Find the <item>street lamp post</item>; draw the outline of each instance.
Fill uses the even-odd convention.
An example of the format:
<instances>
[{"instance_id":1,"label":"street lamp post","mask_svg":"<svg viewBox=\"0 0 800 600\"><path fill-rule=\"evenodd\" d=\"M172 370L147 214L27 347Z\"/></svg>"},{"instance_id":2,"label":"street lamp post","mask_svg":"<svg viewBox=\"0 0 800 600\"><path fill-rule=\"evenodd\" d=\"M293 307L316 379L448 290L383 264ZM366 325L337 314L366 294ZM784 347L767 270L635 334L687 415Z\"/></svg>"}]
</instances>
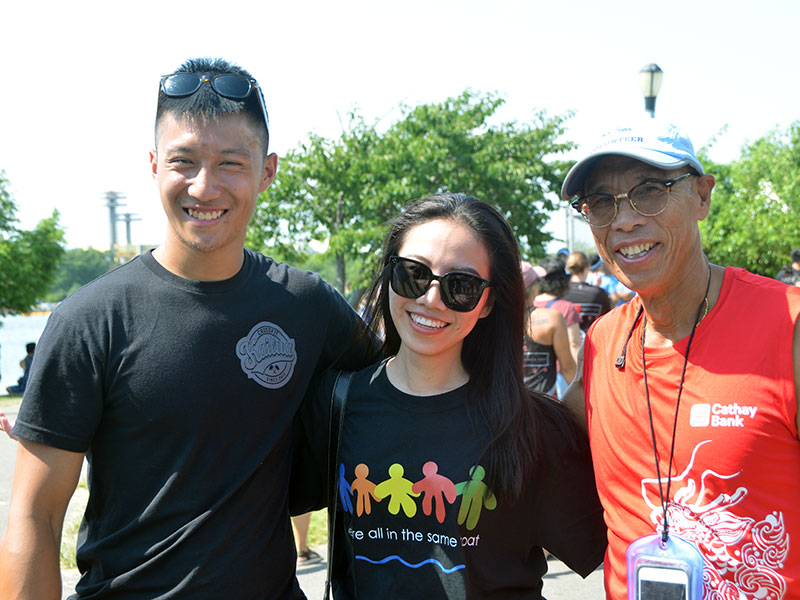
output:
<instances>
[{"instance_id":1,"label":"street lamp post","mask_svg":"<svg viewBox=\"0 0 800 600\"><path fill-rule=\"evenodd\" d=\"M645 110L650 114L651 118L654 118L656 98L661 87L663 76L663 72L659 66L654 63L651 63L642 68L639 72L640 86L645 99Z\"/></svg>"}]
</instances>

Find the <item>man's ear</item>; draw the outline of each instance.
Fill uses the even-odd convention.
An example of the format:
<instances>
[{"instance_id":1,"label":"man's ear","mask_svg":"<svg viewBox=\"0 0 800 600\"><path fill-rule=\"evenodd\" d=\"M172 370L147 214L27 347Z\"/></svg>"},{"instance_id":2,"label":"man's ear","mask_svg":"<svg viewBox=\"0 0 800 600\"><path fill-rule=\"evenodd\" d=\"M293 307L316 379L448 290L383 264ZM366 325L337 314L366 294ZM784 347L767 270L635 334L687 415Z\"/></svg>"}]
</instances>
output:
<instances>
[{"instance_id":1,"label":"man's ear","mask_svg":"<svg viewBox=\"0 0 800 600\"><path fill-rule=\"evenodd\" d=\"M709 215L711 196L711 192L716 183L713 175L709 174L706 174L697 178L696 187L700 202L698 209L698 220L704 220Z\"/></svg>"},{"instance_id":2,"label":"man's ear","mask_svg":"<svg viewBox=\"0 0 800 600\"><path fill-rule=\"evenodd\" d=\"M151 173L154 179L157 179L157 169L158 171L157 162L157 151L154 149L149 152L149 156L151 165Z\"/></svg>"},{"instance_id":3,"label":"man's ear","mask_svg":"<svg viewBox=\"0 0 800 600\"><path fill-rule=\"evenodd\" d=\"M271 184L273 182L277 172L278 164L278 157L274 152L265 157L262 173L261 182L259 188L259 193L264 192Z\"/></svg>"}]
</instances>

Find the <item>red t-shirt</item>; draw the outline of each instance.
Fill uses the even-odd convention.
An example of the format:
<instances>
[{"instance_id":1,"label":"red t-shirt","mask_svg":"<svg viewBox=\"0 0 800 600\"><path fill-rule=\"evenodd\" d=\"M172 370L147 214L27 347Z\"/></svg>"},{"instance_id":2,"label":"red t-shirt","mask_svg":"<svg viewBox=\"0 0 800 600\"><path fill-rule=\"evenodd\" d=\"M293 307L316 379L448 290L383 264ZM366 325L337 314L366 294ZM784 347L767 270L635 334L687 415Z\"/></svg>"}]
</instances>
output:
<instances>
[{"instance_id":1,"label":"red t-shirt","mask_svg":"<svg viewBox=\"0 0 800 600\"><path fill-rule=\"evenodd\" d=\"M800 290L729 266L715 307L698 325L690 351L679 413L669 499L670 532L696 544L704 557L704 599L800 599L800 442L795 420L797 411L792 360L793 329L800 312ZM633 540L660 530L663 522L641 363L641 318L628 344L625 367L614 366L641 303L639 297L607 314L589 329L584 348L584 381L588 427L599 495L604 507L609 543L604 566L607 597L617 600L627 599L626 549ZM646 348L647 376L663 487L665 491L675 406L688 337L670 348Z\"/></svg>"}]
</instances>

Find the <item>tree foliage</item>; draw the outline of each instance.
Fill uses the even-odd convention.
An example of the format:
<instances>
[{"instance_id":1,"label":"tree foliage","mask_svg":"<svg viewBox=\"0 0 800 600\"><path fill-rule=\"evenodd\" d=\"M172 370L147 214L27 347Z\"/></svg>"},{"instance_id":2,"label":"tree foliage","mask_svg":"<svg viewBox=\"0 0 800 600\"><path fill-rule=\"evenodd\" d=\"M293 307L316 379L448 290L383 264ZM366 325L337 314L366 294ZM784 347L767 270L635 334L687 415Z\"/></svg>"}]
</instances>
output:
<instances>
[{"instance_id":1,"label":"tree foliage","mask_svg":"<svg viewBox=\"0 0 800 600\"><path fill-rule=\"evenodd\" d=\"M784 132L775 130L742 149L740 158L727 165L715 164L704 158L703 163L708 166L707 171L715 175L717 183L713 191L709 217L701 224L705 249L713 262L745 268L753 272L773 277L780 268L790 262L789 256L792 248L800 248L800 130L800 122L796 122Z\"/></svg>"},{"instance_id":2,"label":"tree foliage","mask_svg":"<svg viewBox=\"0 0 800 600\"><path fill-rule=\"evenodd\" d=\"M438 104L400 107L400 118L381 132L377 123L367 123L357 110L351 113L340 137L331 140L311 133L308 141L281 158L275 182L260 198L248 235L248 246L292 260L302 260L311 241L327 242L327 253L336 258L336 286L341 292L349 281L356 288L363 288L373 272L388 222L409 201L435 193L447 191L468 193L495 204L508 219L517 234L524 256L541 256L550 237L543 229L567 164L554 158L572 146L558 141L567 116L548 117L544 111L534 112L531 123L492 123L492 118L504 102L497 95L467 92Z\"/></svg>"},{"instance_id":3,"label":"tree foliage","mask_svg":"<svg viewBox=\"0 0 800 600\"><path fill-rule=\"evenodd\" d=\"M111 269L113 265L109 251L90 249L71 249L66 251L59 263L55 273L54 278L45 300L52 302L59 302L78 289Z\"/></svg>"},{"instance_id":4,"label":"tree foliage","mask_svg":"<svg viewBox=\"0 0 800 600\"><path fill-rule=\"evenodd\" d=\"M49 287L57 264L63 252L63 233L58 224L58 214L55 210L52 216L39 222L33 230L27 231L16 228L16 207L8 191L8 183L4 174L0 171L0 316L10 313L30 311L44 296Z\"/></svg>"}]
</instances>

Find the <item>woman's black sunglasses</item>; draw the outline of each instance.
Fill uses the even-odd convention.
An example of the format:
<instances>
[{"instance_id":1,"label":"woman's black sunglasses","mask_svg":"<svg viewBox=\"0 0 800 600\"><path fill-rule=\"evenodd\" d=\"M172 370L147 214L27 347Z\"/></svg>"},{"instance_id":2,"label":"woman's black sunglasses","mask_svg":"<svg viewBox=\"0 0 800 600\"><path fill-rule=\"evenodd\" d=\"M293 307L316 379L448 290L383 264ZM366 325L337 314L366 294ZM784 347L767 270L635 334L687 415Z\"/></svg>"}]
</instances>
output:
<instances>
[{"instance_id":1,"label":"woman's black sunglasses","mask_svg":"<svg viewBox=\"0 0 800 600\"><path fill-rule=\"evenodd\" d=\"M440 294L443 303L447 308L459 312L469 312L475 309L480 300L483 292L492 283L475 275L463 272L452 272L439 276L435 275L427 265L413 259L395 256L391 256L387 266L391 266L391 288L397 294L405 298L415 299L425 294L434 280L439 281L440 285Z\"/></svg>"},{"instance_id":2,"label":"woman's black sunglasses","mask_svg":"<svg viewBox=\"0 0 800 600\"><path fill-rule=\"evenodd\" d=\"M264 97L260 87L255 79L232 73L226 73L208 76L203 74L184 72L179 72L162 76L160 86L164 94L169 97L185 97L190 96L198 91L204 83L208 82L212 89L220 96L231 99L242 100L246 98L255 90L262 112L267 132L269 132L269 120Z\"/></svg>"}]
</instances>

